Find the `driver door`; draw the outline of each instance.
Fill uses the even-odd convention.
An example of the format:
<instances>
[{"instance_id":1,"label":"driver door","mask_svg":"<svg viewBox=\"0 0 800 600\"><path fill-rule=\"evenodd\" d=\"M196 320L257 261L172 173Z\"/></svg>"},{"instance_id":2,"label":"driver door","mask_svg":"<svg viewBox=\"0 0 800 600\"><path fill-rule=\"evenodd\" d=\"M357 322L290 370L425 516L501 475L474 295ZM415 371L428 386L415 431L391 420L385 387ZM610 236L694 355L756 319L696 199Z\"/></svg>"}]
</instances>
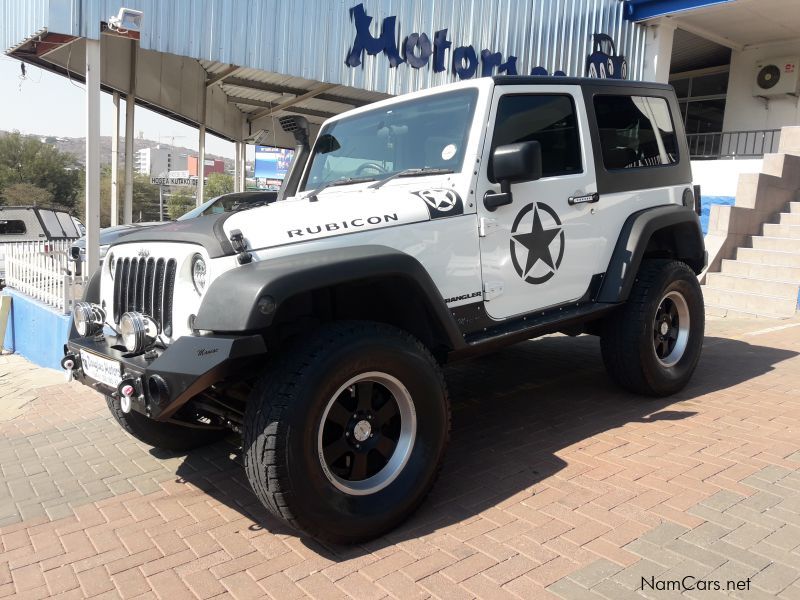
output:
<instances>
[{"instance_id":1,"label":"driver door","mask_svg":"<svg viewBox=\"0 0 800 600\"><path fill-rule=\"evenodd\" d=\"M476 193L480 223L480 246L486 311L493 319L504 319L575 301L586 293L597 267L600 247L607 243L597 222L602 202L575 202L581 199L595 199L597 190L587 119L579 87L531 85L496 87L490 115L490 130L486 140ZM482 200L485 194L500 192L500 183L493 180L491 155L495 148L507 144L538 140L542 151L542 176L539 180L511 183L512 203L491 210Z\"/></svg>"}]
</instances>

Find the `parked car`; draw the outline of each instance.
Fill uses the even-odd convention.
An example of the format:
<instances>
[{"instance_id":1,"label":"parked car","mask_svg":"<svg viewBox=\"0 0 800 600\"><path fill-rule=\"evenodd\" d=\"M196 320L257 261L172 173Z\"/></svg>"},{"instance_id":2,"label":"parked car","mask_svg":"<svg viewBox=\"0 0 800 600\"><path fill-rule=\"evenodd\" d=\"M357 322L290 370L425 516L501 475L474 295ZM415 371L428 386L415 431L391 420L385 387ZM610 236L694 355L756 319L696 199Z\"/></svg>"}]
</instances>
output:
<instances>
[{"instance_id":1,"label":"parked car","mask_svg":"<svg viewBox=\"0 0 800 600\"><path fill-rule=\"evenodd\" d=\"M653 83L559 77L496 76L447 85L361 107L327 120L312 149L303 117L281 117L280 124L295 135L297 147L280 201L242 213L215 215L138 231L113 244L74 313L76 330L67 345L63 366L80 380L105 394L110 413L129 434L152 446L181 451L219 439L228 429L242 433L245 472L257 497L279 519L322 540L351 543L375 537L398 525L424 501L442 464L450 423L450 403L441 365L553 332L597 334L608 375L622 387L641 396L666 396L680 391L691 378L700 357L704 328L704 303L697 277L707 262L680 108L672 87Z\"/></svg>"},{"instance_id":2,"label":"parked car","mask_svg":"<svg viewBox=\"0 0 800 600\"><path fill-rule=\"evenodd\" d=\"M275 201L277 197L277 192L271 191L251 191L225 194L216 197L189 211L176 220L181 221L194 218L200 216L242 210L264 205ZM165 224L164 222L154 221L120 225L101 229L100 234L100 259L104 258L110 246L124 236L135 232L144 227L148 227ZM74 260L85 261L86 247L85 231L84 236L75 241L71 249L71 255ZM80 274L81 268L79 263L76 272Z\"/></svg>"},{"instance_id":3,"label":"parked car","mask_svg":"<svg viewBox=\"0 0 800 600\"><path fill-rule=\"evenodd\" d=\"M0 206L0 286L5 281L5 263L6 245L13 242L31 242L72 240L79 237L79 233L71 216L64 210L36 207Z\"/></svg>"},{"instance_id":4,"label":"parked car","mask_svg":"<svg viewBox=\"0 0 800 600\"><path fill-rule=\"evenodd\" d=\"M230 193L218 196L207 201L201 205L189 211L176 220L182 221L196 217L235 211L245 210L272 203L277 200L278 191L247 191Z\"/></svg>"}]
</instances>

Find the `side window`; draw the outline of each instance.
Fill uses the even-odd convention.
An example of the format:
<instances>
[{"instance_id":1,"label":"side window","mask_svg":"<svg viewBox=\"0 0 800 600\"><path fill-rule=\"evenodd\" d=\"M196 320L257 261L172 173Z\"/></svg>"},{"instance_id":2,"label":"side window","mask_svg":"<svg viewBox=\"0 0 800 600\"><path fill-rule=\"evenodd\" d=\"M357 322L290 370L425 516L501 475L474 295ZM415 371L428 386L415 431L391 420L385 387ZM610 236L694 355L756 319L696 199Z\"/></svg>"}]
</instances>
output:
<instances>
[{"instance_id":1,"label":"side window","mask_svg":"<svg viewBox=\"0 0 800 600\"><path fill-rule=\"evenodd\" d=\"M545 177L578 173L582 171L581 153L576 113L572 97L568 95L505 95L499 100L491 151L501 145L529 141L538 141L542 147L543 173ZM489 178L494 181L491 164L489 168Z\"/></svg>"},{"instance_id":2,"label":"side window","mask_svg":"<svg viewBox=\"0 0 800 600\"><path fill-rule=\"evenodd\" d=\"M25 223L21 220L0 220L0 235L22 235L26 233L26 228Z\"/></svg>"},{"instance_id":3,"label":"side window","mask_svg":"<svg viewBox=\"0 0 800 600\"><path fill-rule=\"evenodd\" d=\"M604 165L608 169L629 169L676 164L679 158L677 140L668 104L664 98L639 96L609 96L594 97L594 105Z\"/></svg>"}]
</instances>

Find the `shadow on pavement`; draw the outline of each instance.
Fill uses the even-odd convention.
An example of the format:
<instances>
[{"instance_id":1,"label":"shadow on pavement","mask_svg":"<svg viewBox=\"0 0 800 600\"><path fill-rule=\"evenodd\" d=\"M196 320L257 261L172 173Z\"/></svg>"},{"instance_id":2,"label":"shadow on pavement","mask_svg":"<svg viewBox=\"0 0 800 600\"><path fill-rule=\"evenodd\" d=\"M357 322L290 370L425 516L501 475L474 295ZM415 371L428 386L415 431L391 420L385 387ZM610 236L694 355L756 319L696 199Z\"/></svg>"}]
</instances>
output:
<instances>
[{"instance_id":1,"label":"shadow on pavement","mask_svg":"<svg viewBox=\"0 0 800 600\"><path fill-rule=\"evenodd\" d=\"M798 354L787 350L752 345L742 341L707 337L699 367L687 389L667 399L655 399L628 394L616 387L604 373L598 339L587 335L574 338L556 336L523 343L481 358L447 367L446 372L453 408L451 442L439 480L420 510L396 530L366 545L347 548L324 546L312 539L302 539L308 547L333 560L347 558L430 533L442 527L467 519L559 472L568 465L556 454L567 447L580 448L596 443L592 436L635 422L642 423L689 418L697 413L684 410L667 410L671 405L730 387L773 370L775 365ZM272 533L296 535L294 531L270 515L253 495L243 471L237 438L189 453L178 470L178 475L221 502L241 512Z\"/></svg>"}]
</instances>

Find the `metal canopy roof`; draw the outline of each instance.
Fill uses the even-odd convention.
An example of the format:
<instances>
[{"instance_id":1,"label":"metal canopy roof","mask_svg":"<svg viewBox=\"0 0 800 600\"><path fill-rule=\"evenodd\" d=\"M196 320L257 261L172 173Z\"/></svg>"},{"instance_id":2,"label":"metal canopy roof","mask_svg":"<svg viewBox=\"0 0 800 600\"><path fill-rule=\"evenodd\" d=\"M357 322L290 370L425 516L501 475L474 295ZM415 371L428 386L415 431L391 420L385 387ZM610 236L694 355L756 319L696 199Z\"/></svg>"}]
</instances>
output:
<instances>
[{"instance_id":1,"label":"metal canopy roof","mask_svg":"<svg viewBox=\"0 0 800 600\"><path fill-rule=\"evenodd\" d=\"M0 47L12 56L81 81L84 76L85 39L102 39L102 88L126 94L131 88L131 60L135 50L136 102L193 126L204 123L208 131L233 141L243 141L260 129L269 130L274 145L292 145L293 140L274 128L274 117L289 113L304 114L314 126L328 117L372 101L457 80L452 61L455 48L462 46L518 58L519 73L528 73L534 66L580 76L592 48L594 32L613 35L618 52L627 57L630 78L639 79L643 70L644 29L623 18L624 8L620 0L524 0L494 3L471 0L352 0L348 2L324 0L5 0L0 3ZM353 44L356 30L352 11L359 7L371 20L371 36L380 36L382 24L396 16L394 36L399 44L414 32L429 35L447 29L448 51L446 69L436 71L430 66L416 69L405 63L392 68L383 52L364 56L360 66L349 66L345 60ZM106 22L123 7L143 11L142 32L124 35L107 31Z\"/></svg>"},{"instance_id":2,"label":"metal canopy roof","mask_svg":"<svg viewBox=\"0 0 800 600\"><path fill-rule=\"evenodd\" d=\"M628 0L626 16L635 20L645 20L660 17L666 19L680 28L733 49L741 50L747 47L800 39L800 2L795 0Z\"/></svg>"}]
</instances>

